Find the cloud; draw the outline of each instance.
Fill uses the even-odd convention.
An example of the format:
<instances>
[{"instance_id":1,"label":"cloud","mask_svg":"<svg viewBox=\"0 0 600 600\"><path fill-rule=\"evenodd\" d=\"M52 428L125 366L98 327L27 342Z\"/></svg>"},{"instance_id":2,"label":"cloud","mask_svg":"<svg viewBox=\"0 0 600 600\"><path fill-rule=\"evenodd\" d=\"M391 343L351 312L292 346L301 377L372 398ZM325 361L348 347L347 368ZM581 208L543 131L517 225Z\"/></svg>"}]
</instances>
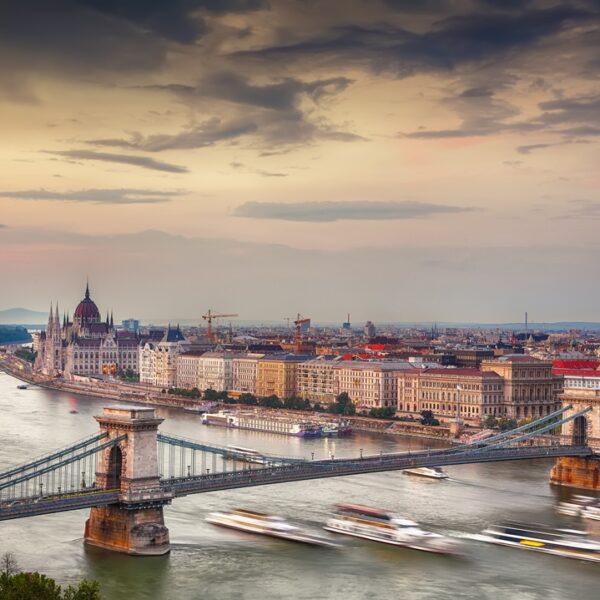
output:
<instances>
[{"instance_id":1,"label":"cloud","mask_svg":"<svg viewBox=\"0 0 600 600\"><path fill-rule=\"evenodd\" d=\"M206 77L196 86L175 84L152 86L144 88L169 92L184 100L194 108L199 109L204 106L203 102L208 102L206 110L214 109L214 101L218 100L234 105L228 112L234 116L225 119L213 117L178 133L153 134L146 137L137 132L128 138L91 139L88 143L98 146L118 147L153 152L175 149L187 149L209 147L221 142L232 142L241 138L251 137L253 141L270 148L274 145L297 145L309 143L318 139L347 142L365 141L365 138L354 133L340 130L322 116L312 116L312 110L301 107L302 100L309 99L315 107L325 100L342 93L353 81L343 77L306 81L290 78L273 83L259 85L250 83L247 78L228 72Z\"/></svg>"},{"instance_id":2,"label":"cloud","mask_svg":"<svg viewBox=\"0 0 600 600\"><path fill-rule=\"evenodd\" d=\"M274 219L290 221L319 222L331 222L341 220L378 220L422 218L440 214L456 213L470 211L470 208L410 201L328 201L324 202L275 203L261 202L247 202L237 207L234 212L234 216L262 219Z\"/></svg>"},{"instance_id":3,"label":"cloud","mask_svg":"<svg viewBox=\"0 0 600 600\"><path fill-rule=\"evenodd\" d=\"M408 76L420 71L438 70L450 71L464 64L488 60L515 49L530 47L542 39L557 33L570 21L584 21L590 13L581 9L560 5L545 9L525 9L509 14L499 12L483 11L452 16L439 20L426 30L414 31L388 22L378 26L351 25L333 28L297 42L274 45L239 52L235 55L244 58L262 59L269 58L285 61L312 60L327 61L337 64L365 66L376 72L390 71L401 77ZM437 13L428 2L431 16Z\"/></svg>"},{"instance_id":4,"label":"cloud","mask_svg":"<svg viewBox=\"0 0 600 600\"><path fill-rule=\"evenodd\" d=\"M552 143L538 143L534 144L522 145L517 147L517 151L521 154L529 154L533 151L547 148L557 146L561 146L571 144L586 144L590 142L587 140L565 140L561 141Z\"/></svg>"},{"instance_id":5,"label":"cloud","mask_svg":"<svg viewBox=\"0 0 600 600\"><path fill-rule=\"evenodd\" d=\"M584 199L579 199L570 201L571 208L564 214L557 218L559 219L600 219L600 201Z\"/></svg>"},{"instance_id":6,"label":"cloud","mask_svg":"<svg viewBox=\"0 0 600 600\"><path fill-rule=\"evenodd\" d=\"M69 159L86 160L100 161L126 164L136 166L147 169L173 173L187 173L188 168L160 161L145 156L127 155L99 152L88 150L69 150L67 151L44 151L44 152Z\"/></svg>"},{"instance_id":7,"label":"cloud","mask_svg":"<svg viewBox=\"0 0 600 600\"><path fill-rule=\"evenodd\" d=\"M0 198L31 200L60 201L101 204L151 204L169 202L173 196L182 195L182 191L160 191L144 189L126 188L119 189L87 189L64 192L49 191L44 189L33 190L7 191L0 192Z\"/></svg>"}]
</instances>

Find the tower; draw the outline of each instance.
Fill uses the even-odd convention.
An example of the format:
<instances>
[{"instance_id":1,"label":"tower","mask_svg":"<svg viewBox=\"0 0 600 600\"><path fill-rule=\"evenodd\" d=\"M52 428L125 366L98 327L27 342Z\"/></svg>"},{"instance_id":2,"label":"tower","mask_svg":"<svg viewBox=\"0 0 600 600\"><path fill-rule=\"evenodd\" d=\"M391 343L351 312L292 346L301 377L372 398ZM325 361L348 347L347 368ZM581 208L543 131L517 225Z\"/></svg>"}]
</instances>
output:
<instances>
[{"instance_id":1,"label":"tower","mask_svg":"<svg viewBox=\"0 0 600 600\"><path fill-rule=\"evenodd\" d=\"M92 508L85 529L85 541L89 544L134 555L161 555L169 552L169 533L164 524L163 505L170 502L172 494L161 489L158 462L157 436L159 424L164 420L156 417L153 407L105 407L102 415L95 417L99 424L101 432L106 432L109 440L125 436L118 444L107 449L100 455L96 475L96 487L106 489L117 489L121 492L119 504Z\"/></svg>"}]
</instances>

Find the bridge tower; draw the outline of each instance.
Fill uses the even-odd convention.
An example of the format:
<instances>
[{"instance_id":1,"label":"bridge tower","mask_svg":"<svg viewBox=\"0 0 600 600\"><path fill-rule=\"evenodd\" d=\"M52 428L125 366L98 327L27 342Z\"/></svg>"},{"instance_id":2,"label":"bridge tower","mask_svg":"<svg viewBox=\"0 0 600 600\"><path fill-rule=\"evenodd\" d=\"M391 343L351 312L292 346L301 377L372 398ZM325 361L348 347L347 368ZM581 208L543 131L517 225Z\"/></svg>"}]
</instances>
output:
<instances>
[{"instance_id":1,"label":"bridge tower","mask_svg":"<svg viewBox=\"0 0 600 600\"><path fill-rule=\"evenodd\" d=\"M161 555L169 552L169 533L164 524L163 506L169 503L173 496L161 489L158 462L157 440L158 426L164 420L157 417L153 408L141 407L104 407L103 415L95 417L100 426L100 430L107 433L110 439L123 437L119 444L107 449L100 455L96 475L96 487L104 489L119 489L121 493L119 503L105 507L93 507L85 527L85 543L133 555Z\"/></svg>"},{"instance_id":2,"label":"bridge tower","mask_svg":"<svg viewBox=\"0 0 600 600\"><path fill-rule=\"evenodd\" d=\"M600 390L574 389L566 388L562 396L563 406L568 405L573 407L564 413L565 417L591 406L592 410L585 415L580 416L570 422L563 424L561 434L561 443L579 446L588 446L594 450L596 454L600 453ZM600 458L571 458L558 458L552 470L550 481L556 485L600 491Z\"/></svg>"}]
</instances>

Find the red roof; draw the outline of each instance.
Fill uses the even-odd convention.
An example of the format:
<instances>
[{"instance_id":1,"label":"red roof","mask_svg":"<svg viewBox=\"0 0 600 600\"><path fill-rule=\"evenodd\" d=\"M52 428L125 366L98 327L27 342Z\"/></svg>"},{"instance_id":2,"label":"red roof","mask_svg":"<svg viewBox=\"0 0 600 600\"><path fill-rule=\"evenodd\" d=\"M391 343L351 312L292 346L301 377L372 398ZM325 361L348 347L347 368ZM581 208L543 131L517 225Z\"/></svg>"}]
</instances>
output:
<instances>
[{"instance_id":1,"label":"red roof","mask_svg":"<svg viewBox=\"0 0 600 600\"><path fill-rule=\"evenodd\" d=\"M558 359L553 361L553 368L564 369L597 369L600 365L600 360L590 359Z\"/></svg>"},{"instance_id":2,"label":"red roof","mask_svg":"<svg viewBox=\"0 0 600 600\"><path fill-rule=\"evenodd\" d=\"M552 373L555 375L571 376L588 377L593 377L600 378L600 371L592 369L559 369L553 368Z\"/></svg>"}]
</instances>

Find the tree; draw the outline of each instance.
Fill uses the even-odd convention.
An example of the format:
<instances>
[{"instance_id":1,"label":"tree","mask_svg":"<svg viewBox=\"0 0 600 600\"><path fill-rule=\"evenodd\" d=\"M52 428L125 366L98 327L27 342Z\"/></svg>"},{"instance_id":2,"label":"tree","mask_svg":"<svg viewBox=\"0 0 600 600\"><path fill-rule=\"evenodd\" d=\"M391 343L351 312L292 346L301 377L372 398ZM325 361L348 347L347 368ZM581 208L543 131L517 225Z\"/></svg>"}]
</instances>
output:
<instances>
[{"instance_id":1,"label":"tree","mask_svg":"<svg viewBox=\"0 0 600 600\"><path fill-rule=\"evenodd\" d=\"M340 414L346 416L351 416L356 414L356 408L353 403L349 396L347 392L341 392L336 398L335 402L329 405L329 412L336 414Z\"/></svg>"},{"instance_id":2,"label":"tree","mask_svg":"<svg viewBox=\"0 0 600 600\"><path fill-rule=\"evenodd\" d=\"M507 431L513 429L517 427L517 422L515 419L504 417L503 417L499 419L498 424L499 427L502 432Z\"/></svg>"},{"instance_id":3,"label":"tree","mask_svg":"<svg viewBox=\"0 0 600 600\"><path fill-rule=\"evenodd\" d=\"M296 396L292 396L284 399L284 408L292 410L306 410L310 409L310 403L309 401Z\"/></svg>"},{"instance_id":4,"label":"tree","mask_svg":"<svg viewBox=\"0 0 600 600\"><path fill-rule=\"evenodd\" d=\"M440 422L434 416L433 412L430 410L424 410L420 412L421 416L421 424L431 426L439 426Z\"/></svg>"},{"instance_id":5,"label":"tree","mask_svg":"<svg viewBox=\"0 0 600 600\"><path fill-rule=\"evenodd\" d=\"M218 392L210 388L204 390L203 399L207 401L214 402L218 401Z\"/></svg>"},{"instance_id":6,"label":"tree","mask_svg":"<svg viewBox=\"0 0 600 600\"><path fill-rule=\"evenodd\" d=\"M258 400L257 400L256 396L250 393L243 393L239 396L238 400L240 404L250 405L253 406L258 404Z\"/></svg>"},{"instance_id":7,"label":"tree","mask_svg":"<svg viewBox=\"0 0 600 600\"><path fill-rule=\"evenodd\" d=\"M51 578L36 572L25 572L11 575L4 573L0 574L0 599L5 600L101 600L99 586L96 581L82 580L76 587L68 586L62 594L61 587Z\"/></svg>"},{"instance_id":8,"label":"tree","mask_svg":"<svg viewBox=\"0 0 600 600\"><path fill-rule=\"evenodd\" d=\"M483 422L483 426L486 428L490 429L494 429L498 426L498 422L497 418L493 415L488 415Z\"/></svg>"},{"instance_id":9,"label":"tree","mask_svg":"<svg viewBox=\"0 0 600 600\"><path fill-rule=\"evenodd\" d=\"M370 409L369 414L370 417L379 418L391 418L395 416L395 411L393 407L375 407Z\"/></svg>"},{"instance_id":10,"label":"tree","mask_svg":"<svg viewBox=\"0 0 600 600\"><path fill-rule=\"evenodd\" d=\"M272 396L264 397L259 399L259 405L264 407L275 408L283 408L283 402L275 395L270 395Z\"/></svg>"},{"instance_id":11,"label":"tree","mask_svg":"<svg viewBox=\"0 0 600 600\"><path fill-rule=\"evenodd\" d=\"M15 574L19 571L18 565L15 556L10 552L5 552L0 559L0 572L7 576L11 576Z\"/></svg>"},{"instance_id":12,"label":"tree","mask_svg":"<svg viewBox=\"0 0 600 600\"><path fill-rule=\"evenodd\" d=\"M64 591L63 600L100 600L100 591L98 582L83 579L77 587L70 586Z\"/></svg>"}]
</instances>

